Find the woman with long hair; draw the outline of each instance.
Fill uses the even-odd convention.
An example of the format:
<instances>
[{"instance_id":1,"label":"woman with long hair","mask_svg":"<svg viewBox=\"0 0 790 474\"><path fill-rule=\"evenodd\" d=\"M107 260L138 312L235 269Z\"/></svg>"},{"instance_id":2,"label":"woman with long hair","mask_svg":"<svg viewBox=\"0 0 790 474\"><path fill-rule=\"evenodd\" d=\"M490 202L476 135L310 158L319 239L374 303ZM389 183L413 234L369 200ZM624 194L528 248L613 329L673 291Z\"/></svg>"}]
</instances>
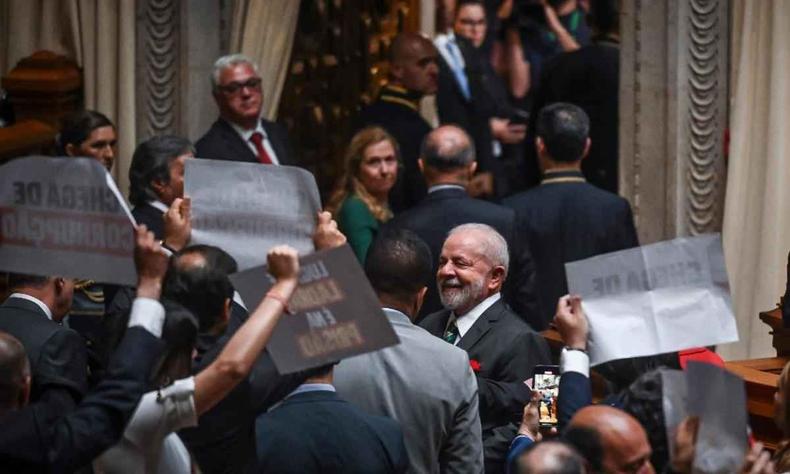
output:
<instances>
[{"instance_id":1,"label":"woman with long hair","mask_svg":"<svg viewBox=\"0 0 790 474\"><path fill-rule=\"evenodd\" d=\"M389 220L393 216L388 204L389 193L396 181L400 159L397 141L382 128L373 126L362 129L352 138L345 157L343 174L329 201L327 208L337 221L340 231L345 234L360 263L364 263L368 248L373 240L381 224Z\"/></svg>"}]
</instances>

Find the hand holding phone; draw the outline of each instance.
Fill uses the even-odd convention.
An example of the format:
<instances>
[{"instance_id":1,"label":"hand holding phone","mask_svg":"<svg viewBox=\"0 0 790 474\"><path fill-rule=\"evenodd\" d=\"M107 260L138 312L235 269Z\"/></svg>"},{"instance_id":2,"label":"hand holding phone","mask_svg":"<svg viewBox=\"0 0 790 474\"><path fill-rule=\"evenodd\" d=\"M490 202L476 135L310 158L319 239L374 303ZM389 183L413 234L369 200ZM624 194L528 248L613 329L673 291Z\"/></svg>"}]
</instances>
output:
<instances>
[{"instance_id":1,"label":"hand holding phone","mask_svg":"<svg viewBox=\"0 0 790 474\"><path fill-rule=\"evenodd\" d=\"M559 385L560 377L559 366L553 365L539 365L535 367L533 379L533 388L534 392L538 393L538 421L540 427L554 427L558 425L557 407L557 403L559 392Z\"/></svg>"}]
</instances>

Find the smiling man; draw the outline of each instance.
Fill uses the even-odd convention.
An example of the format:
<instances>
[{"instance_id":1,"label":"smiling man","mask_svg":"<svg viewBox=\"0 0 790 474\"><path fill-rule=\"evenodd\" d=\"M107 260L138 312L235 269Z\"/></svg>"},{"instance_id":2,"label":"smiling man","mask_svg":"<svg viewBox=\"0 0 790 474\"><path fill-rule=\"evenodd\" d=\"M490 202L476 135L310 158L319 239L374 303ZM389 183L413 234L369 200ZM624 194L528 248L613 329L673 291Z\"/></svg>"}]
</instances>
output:
<instances>
[{"instance_id":1,"label":"smiling man","mask_svg":"<svg viewBox=\"0 0 790 474\"><path fill-rule=\"evenodd\" d=\"M261 163L265 164L286 165L295 164L290 148L286 130L277 124L262 118L261 114L263 102L262 81L255 63L244 55L234 54L221 57L215 62L211 77L212 85L212 93L219 110L220 117L196 143L196 155L200 158Z\"/></svg>"},{"instance_id":2,"label":"smiling man","mask_svg":"<svg viewBox=\"0 0 790 474\"><path fill-rule=\"evenodd\" d=\"M505 456L510 442L517 429L516 423L521 419L524 404L531 399L531 391L525 382L532 374L535 365L550 363L549 349L544 339L524 322L502 301L500 292L508 274L510 264L506 240L493 228L484 224L463 224L451 230L441 250L436 280L444 310L429 315L419 323L427 331L466 351L478 381L480 414L482 429L486 472L503 472Z\"/></svg>"}]
</instances>

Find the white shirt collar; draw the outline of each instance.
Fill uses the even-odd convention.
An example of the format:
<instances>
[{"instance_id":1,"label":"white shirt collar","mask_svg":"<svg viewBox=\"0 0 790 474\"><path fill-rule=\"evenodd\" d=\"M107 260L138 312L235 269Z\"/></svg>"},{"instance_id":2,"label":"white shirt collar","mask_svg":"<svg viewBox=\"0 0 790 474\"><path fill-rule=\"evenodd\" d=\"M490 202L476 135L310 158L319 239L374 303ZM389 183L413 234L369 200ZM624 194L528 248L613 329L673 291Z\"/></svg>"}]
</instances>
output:
<instances>
[{"instance_id":1,"label":"white shirt collar","mask_svg":"<svg viewBox=\"0 0 790 474\"><path fill-rule=\"evenodd\" d=\"M466 191L466 190L463 186L454 184L438 184L440 185L436 185L429 187L428 192L429 194L434 192L443 190L448 189L457 189L461 190Z\"/></svg>"},{"instance_id":2,"label":"white shirt collar","mask_svg":"<svg viewBox=\"0 0 790 474\"><path fill-rule=\"evenodd\" d=\"M35 304L44 312L48 319L53 320L53 316L51 311L49 307L43 302L37 298L27 294L14 292L7 298L19 298L24 299L31 302Z\"/></svg>"},{"instance_id":3,"label":"white shirt collar","mask_svg":"<svg viewBox=\"0 0 790 474\"><path fill-rule=\"evenodd\" d=\"M482 314L501 298L501 293L497 292L484 300L465 314L461 316L454 316L456 319L456 324L458 328L460 337L463 337L479 318ZM460 341L459 337L456 342Z\"/></svg>"},{"instance_id":4,"label":"white shirt collar","mask_svg":"<svg viewBox=\"0 0 790 474\"><path fill-rule=\"evenodd\" d=\"M163 212L163 213L168 211L168 206L166 205L162 202L158 200L153 200L148 202L148 205L157 209Z\"/></svg>"},{"instance_id":5,"label":"white shirt collar","mask_svg":"<svg viewBox=\"0 0 790 474\"><path fill-rule=\"evenodd\" d=\"M258 120L256 128L252 129L245 129L234 123L228 122L231 126L242 138L245 142L249 142L252 135L256 132L260 133L264 139L268 138L260 120Z\"/></svg>"}]
</instances>

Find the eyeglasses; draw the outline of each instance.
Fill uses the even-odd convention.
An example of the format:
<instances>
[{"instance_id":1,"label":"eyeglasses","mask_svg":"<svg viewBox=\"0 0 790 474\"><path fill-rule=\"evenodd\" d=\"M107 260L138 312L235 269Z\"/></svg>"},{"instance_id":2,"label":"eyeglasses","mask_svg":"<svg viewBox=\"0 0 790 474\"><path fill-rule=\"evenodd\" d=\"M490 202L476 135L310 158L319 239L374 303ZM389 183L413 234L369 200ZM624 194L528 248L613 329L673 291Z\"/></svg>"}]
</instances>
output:
<instances>
[{"instance_id":1,"label":"eyeglasses","mask_svg":"<svg viewBox=\"0 0 790 474\"><path fill-rule=\"evenodd\" d=\"M244 82L232 82L228 84L216 87L221 91L227 94L234 94L238 92L245 87L249 89L260 89L261 83L261 78L252 78Z\"/></svg>"},{"instance_id":2,"label":"eyeglasses","mask_svg":"<svg viewBox=\"0 0 790 474\"><path fill-rule=\"evenodd\" d=\"M478 26L485 26L486 24L486 20L484 19L475 20L473 19L460 19L459 21L462 25L467 26L473 27Z\"/></svg>"}]
</instances>

